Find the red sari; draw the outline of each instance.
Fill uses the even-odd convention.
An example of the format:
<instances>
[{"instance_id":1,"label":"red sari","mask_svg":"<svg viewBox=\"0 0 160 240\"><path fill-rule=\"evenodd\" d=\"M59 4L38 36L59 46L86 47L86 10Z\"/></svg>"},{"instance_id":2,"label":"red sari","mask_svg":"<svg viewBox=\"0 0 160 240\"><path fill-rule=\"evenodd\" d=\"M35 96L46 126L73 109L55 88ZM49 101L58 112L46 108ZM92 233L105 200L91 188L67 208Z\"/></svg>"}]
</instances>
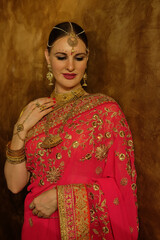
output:
<instances>
[{"instance_id":1,"label":"red sari","mask_svg":"<svg viewBox=\"0 0 160 240\"><path fill-rule=\"evenodd\" d=\"M22 231L22 240L27 240L76 239L86 240L90 239L97 240L103 239L116 240L136 240L138 236L137 209L136 184L136 173L134 165L134 154L132 138L128 125L122 112L119 106L113 99L101 94L86 95L79 99L73 107L73 102L69 103L57 110L50 113L47 119L45 117L34 126L29 132L26 144L27 168L31 173L30 184L28 188L29 192L25 200L24 223ZM34 216L29 208L29 205L35 197L56 186L57 190L58 204L58 210L49 218L45 219ZM46 123L49 124L49 133L55 135L64 120L64 117L71 111L72 115L65 124L61 136L64 141L52 149L45 149L40 146L46 137L44 132Z\"/></svg>"}]
</instances>

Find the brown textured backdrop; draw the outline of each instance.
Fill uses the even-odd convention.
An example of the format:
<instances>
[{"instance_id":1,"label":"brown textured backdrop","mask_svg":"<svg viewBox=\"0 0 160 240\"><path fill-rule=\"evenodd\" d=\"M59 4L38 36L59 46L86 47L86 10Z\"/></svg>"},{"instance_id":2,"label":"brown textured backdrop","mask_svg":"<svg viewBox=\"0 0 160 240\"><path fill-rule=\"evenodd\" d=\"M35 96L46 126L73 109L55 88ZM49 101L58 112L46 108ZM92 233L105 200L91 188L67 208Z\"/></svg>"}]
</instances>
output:
<instances>
[{"instance_id":1,"label":"brown textured backdrop","mask_svg":"<svg viewBox=\"0 0 160 240\"><path fill-rule=\"evenodd\" d=\"M62 21L75 21L84 27L87 31L90 45L89 78L88 91L93 92L102 92L111 96L119 102L126 116L133 134L135 144L136 162L136 166L138 174L138 191L140 226L140 240L156 240L160 239L160 230L159 225L160 213L160 194L159 190L160 172L159 158L160 128L159 122L160 118L160 52L160 0L55 0L48 0L44 1L40 0L0 0L0 53L1 57L0 70L0 100L1 104L0 109L0 175L1 173L0 182L0 239L7 240L13 239L17 240L20 239L20 232L23 219L23 201L26 191L15 196L7 190L3 172L5 157L4 151L6 142L11 138L13 126L21 110L29 101L38 97L50 95L51 90L47 85L45 75L47 70L43 52L45 48L49 32L54 25Z\"/></svg>"}]
</instances>

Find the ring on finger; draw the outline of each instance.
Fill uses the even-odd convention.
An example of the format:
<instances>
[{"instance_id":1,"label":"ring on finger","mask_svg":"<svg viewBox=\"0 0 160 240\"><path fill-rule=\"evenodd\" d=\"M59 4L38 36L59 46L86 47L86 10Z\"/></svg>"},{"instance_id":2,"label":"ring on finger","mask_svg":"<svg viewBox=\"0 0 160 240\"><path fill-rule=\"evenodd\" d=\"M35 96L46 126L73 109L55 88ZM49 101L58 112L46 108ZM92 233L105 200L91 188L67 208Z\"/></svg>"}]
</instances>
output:
<instances>
[{"instance_id":1,"label":"ring on finger","mask_svg":"<svg viewBox=\"0 0 160 240\"><path fill-rule=\"evenodd\" d=\"M44 105L42 105L38 108L40 108L40 112L41 111L45 110L46 106Z\"/></svg>"},{"instance_id":2,"label":"ring on finger","mask_svg":"<svg viewBox=\"0 0 160 240\"><path fill-rule=\"evenodd\" d=\"M39 108L41 106L38 102L38 100L35 105L37 105L35 106Z\"/></svg>"}]
</instances>

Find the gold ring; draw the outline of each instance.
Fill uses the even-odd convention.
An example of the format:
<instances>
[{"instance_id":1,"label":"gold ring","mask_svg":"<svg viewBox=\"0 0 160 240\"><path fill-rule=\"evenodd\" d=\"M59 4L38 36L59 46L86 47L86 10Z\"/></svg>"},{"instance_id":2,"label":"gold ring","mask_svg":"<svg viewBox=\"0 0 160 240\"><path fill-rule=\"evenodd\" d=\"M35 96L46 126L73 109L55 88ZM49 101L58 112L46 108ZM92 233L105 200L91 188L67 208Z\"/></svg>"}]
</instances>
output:
<instances>
[{"instance_id":1,"label":"gold ring","mask_svg":"<svg viewBox=\"0 0 160 240\"><path fill-rule=\"evenodd\" d=\"M39 107L41 111L45 110L46 106L44 105L42 105Z\"/></svg>"},{"instance_id":2,"label":"gold ring","mask_svg":"<svg viewBox=\"0 0 160 240\"><path fill-rule=\"evenodd\" d=\"M37 105L35 106L39 108L41 106L37 101L35 105Z\"/></svg>"}]
</instances>

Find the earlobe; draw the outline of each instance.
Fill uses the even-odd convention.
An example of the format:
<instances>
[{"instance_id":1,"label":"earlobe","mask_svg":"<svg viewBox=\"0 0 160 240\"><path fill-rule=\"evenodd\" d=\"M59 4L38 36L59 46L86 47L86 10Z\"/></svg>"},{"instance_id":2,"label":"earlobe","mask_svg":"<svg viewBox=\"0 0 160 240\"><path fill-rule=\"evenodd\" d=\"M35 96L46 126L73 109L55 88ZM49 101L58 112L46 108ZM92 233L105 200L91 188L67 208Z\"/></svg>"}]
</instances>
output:
<instances>
[{"instance_id":1,"label":"earlobe","mask_svg":"<svg viewBox=\"0 0 160 240\"><path fill-rule=\"evenodd\" d=\"M44 51L45 55L45 57L48 64L50 64L50 56L48 50L49 49L45 49L45 53Z\"/></svg>"}]
</instances>

